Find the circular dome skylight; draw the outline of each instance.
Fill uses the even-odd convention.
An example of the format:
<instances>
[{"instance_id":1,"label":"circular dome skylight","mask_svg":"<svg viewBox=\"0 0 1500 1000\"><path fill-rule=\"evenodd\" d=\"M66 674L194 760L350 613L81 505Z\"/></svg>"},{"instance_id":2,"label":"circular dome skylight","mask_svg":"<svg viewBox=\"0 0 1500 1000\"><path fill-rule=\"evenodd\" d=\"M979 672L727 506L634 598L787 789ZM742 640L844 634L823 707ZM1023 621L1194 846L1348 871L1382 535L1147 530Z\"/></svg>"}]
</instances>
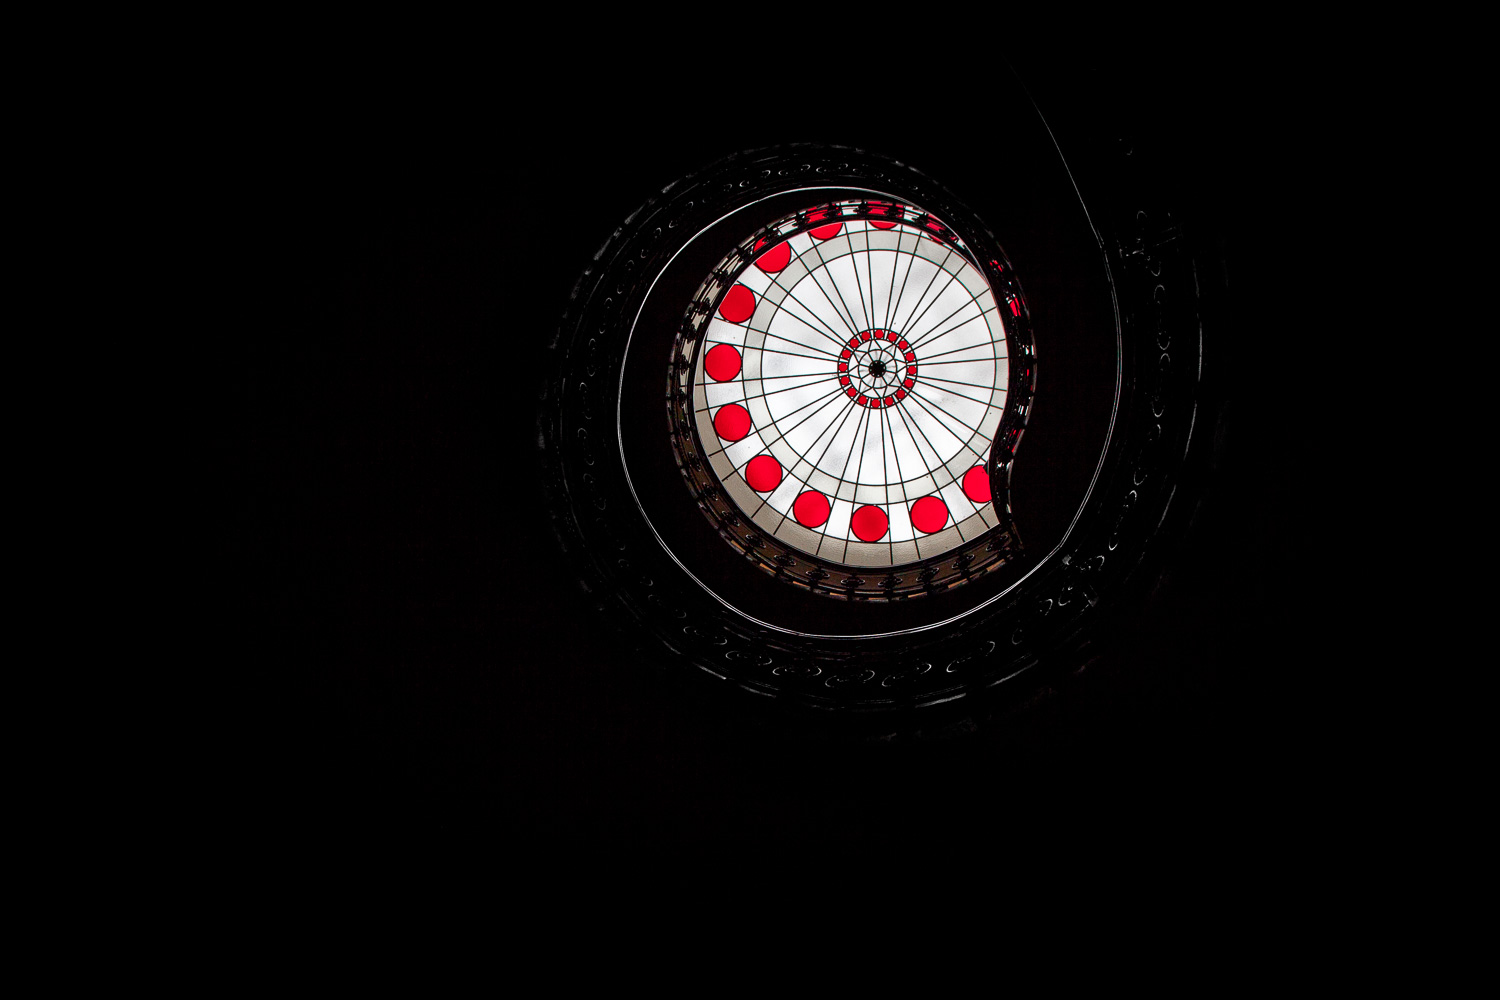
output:
<instances>
[{"instance_id":1,"label":"circular dome skylight","mask_svg":"<svg viewBox=\"0 0 1500 1000\"><path fill-rule=\"evenodd\" d=\"M880 571L936 560L972 545L1009 521L992 492L992 454L1008 409L1013 351L1006 321L1021 317L1020 297L1004 287L998 294L973 254L943 222L907 203L842 200L786 215L739 246L715 268L688 308L685 325L695 342L677 346L689 363L674 369L674 379L690 403L674 429L680 453L699 458L737 514L780 544L832 569ZM993 273L1005 273L1000 261L990 261Z\"/></svg>"}]
</instances>

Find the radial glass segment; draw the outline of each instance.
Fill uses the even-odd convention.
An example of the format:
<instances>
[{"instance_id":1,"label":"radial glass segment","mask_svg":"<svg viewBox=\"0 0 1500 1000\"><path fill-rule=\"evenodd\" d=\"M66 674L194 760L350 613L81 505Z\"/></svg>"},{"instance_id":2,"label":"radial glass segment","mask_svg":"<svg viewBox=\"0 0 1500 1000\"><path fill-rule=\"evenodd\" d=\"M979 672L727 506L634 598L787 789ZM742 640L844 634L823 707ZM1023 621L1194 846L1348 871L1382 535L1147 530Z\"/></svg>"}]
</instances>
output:
<instances>
[{"instance_id":1,"label":"radial glass segment","mask_svg":"<svg viewBox=\"0 0 1500 1000\"><path fill-rule=\"evenodd\" d=\"M840 212L838 205L806 210L778 224L719 269L724 285L699 301L710 312L691 353L690 421L702 455L722 489L747 520L790 548L840 567L890 568L940 557L973 541L1001 523L993 505L987 463L1007 405L1010 370L1006 320L1018 308L1014 299L996 295L981 268L946 226L909 206L892 203L872 211Z\"/></svg>"}]
</instances>

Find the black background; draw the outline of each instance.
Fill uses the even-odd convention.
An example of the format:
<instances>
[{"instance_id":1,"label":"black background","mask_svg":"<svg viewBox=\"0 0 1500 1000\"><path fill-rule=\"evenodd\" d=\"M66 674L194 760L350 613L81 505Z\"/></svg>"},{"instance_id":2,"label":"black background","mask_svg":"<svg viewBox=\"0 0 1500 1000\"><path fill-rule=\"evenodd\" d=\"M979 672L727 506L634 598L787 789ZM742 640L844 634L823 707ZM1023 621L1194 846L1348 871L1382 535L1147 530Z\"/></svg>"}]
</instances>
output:
<instances>
[{"instance_id":1,"label":"black background","mask_svg":"<svg viewBox=\"0 0 1500 1000\"><path fill-rule=\"evenodd\" d=\"M1219 472L1159 589L1094 648L1083 670L1052 679L998 719L954 720L887 739L847 739L741 705L730 693L631 653L590 613L552 545L537 468L535 414L544 352L576 278L614 227L660 186L736 150L791 141L846 143L886 153L925 169L960 195L978 181L948 137L971 121L962 102L935 106L931 86L857 108L833 99L796 110L769 97L777 67L705 82L674 73L537 75L510 67L454 73L434 58L413 66L337 63L243 96L234 156L243 178L230 213L247 249L241 462L231 478L237 556L248 569L242 600L257 717L246 738L247 787L274 836L323 843L423 833L545 850L713 855L747 850L806 854L941 843L979 851L1046 834L1109 839L1155 829L1210 843L1281 817L1308 788L1293 780L1309 737L1300 712L1299 663L1284 641L1303 626L1292 567L1300 545L1292 387L1271 359L1302 320L1295 256L1276 221L1295 213L1304 180L1287 173L1283 150L1303 131L1305 82L1268 81L1252 56L1074 53L1020 60L1019 70L1064 143L1125 135L1172 173L1206 243L1220 252L1234 308L1214 335L1231 339ZM1279 261L1277 316L1263 305L1266 260ZM932 68L945 93L975 94Z\"/></svg>"}]
</instances>

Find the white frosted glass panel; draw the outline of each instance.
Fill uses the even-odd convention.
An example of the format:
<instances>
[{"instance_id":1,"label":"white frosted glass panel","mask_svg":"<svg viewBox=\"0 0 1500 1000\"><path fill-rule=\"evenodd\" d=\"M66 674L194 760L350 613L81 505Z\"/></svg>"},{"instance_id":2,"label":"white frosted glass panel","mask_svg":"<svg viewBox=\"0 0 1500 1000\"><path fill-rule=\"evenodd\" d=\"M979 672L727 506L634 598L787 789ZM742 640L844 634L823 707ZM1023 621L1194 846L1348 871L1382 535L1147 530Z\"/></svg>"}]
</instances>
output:
<instances>
[{"instance_id":1,"label":"white frosted glass panel","mask_svg":"<svg viewBox=\"0 0 1500 1000\"><path fill-rule=\"evenodd\" d=\"M751 264L735 280L756 295L754 313L742 324L712 316L694 361L693 418L711 467L745 515L787 545L837 563L867 568L892 567L943 554L999 523L991 504L976 506L962 494L962 475L987 459L1008 398L1008 366L1004 319L982 273L959 251L918 234L906 223L884 231L857 220L839 220L843 228L827 241L800 232L786 240L792 256L781 271L768 274ZM744 406L751 417L751 432L739 443L719 440L712 419L719 407L731 402ZM749 461L762 453L775 458L783 470L780 485L765 495L750 490L743 477ZM738 373L721 384L704 374L705 351L716 344L732 344L742 357ZM941 530L929 536L912 526L911 504L928 495L942 497L949 515ZM831 506L827 522L811 529L796 522L792 505L805 490L821 493ZM889 520L879 542L862 542L851 533L851 518L864 504L878 507Z\"/></svg>"}]
</instances>

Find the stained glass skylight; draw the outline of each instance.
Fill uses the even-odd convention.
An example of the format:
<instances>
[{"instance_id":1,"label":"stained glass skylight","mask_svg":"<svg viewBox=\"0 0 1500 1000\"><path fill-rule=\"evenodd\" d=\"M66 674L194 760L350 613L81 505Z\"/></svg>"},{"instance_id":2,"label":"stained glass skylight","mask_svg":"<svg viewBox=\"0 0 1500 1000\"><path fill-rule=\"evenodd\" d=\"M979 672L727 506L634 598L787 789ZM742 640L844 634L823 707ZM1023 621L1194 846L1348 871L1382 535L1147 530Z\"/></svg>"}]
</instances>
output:
<instances>
[{"instance_id":1,"label":"stained glass skylight","mask_svg":"<svg viewBox=\"0 0 1500 1000\"><path fill-rule=\"evenodd\" d=\"M1010 365L1005 317L1019 314L1016 299L997 296L961 241L939 221L907 205L877 203L852 214L835 205L798 212L725 262L696 303L710 311L691 356L691 414L700 450L726 495L748 521L792 549L836 565L871 568L895 567L943 556L998 526L987 463L1007 404Z\"/></svg>"}]
</instances>

